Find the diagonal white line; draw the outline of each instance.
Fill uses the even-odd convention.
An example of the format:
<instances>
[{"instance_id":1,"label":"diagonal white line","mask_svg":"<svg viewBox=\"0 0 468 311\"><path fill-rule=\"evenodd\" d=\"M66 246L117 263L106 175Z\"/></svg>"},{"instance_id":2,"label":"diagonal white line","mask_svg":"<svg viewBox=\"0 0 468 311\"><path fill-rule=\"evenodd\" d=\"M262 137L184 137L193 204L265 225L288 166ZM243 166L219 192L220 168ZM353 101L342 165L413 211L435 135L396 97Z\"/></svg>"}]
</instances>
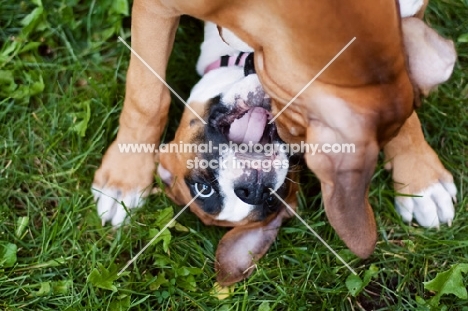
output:
<instances>
[{"instance_id":1,"label":"diagonal white line","mask_svg":"<svg viewBox=\"0 0 468 311\"><path fill-rule=\"evenodd\" d=\"M277 113L276 116L269 121L269 124L272 124L278 116L282 114L292 103L294 101L319 77L343 52L352 44L356 38L357 37L353 37L349 43L336 54L334 58L329 61L322 70L317 73L312 79L312 80L307 83L298 93L298 94L289 101L286 106Z\"/></svg>"},{"instance_id":2,"label":"diagonal white line","mask_svg":"<svg viewBox=\"0 0 468 311\"><path fill-rule=\"evenodd\" d=\"M202 123L206 125L207 124L204 120L204 119L199 116L188 104L188 103L181 98L170 85L166 83L162 77L150 67L148 63L137 53L128 45L124 39L119 36L118 38L138 59L156 76L173 94L190 110L199 118Z\"/></svg>"},{"instance_id":3,"label":"diagonal white line","mask_svg":"<svg viewBox=\"0 0 468 311\"><path fill-rule=\"evenodd\" d=\"M296 217L315 235L317 239L325 245L342 263L355 275L357 275L357 274L341 256L324 240L300 217L294 210L294 209L289 206L273 189L269 188L270 192L276 196Z\"/></svg>"},{"instance_id":4,"label":"diagonal white line","mask_svg":"<svg viewBox=\"0 0 468 311\"><path fill-rule=\"evenodd\" d=\"M202 193L198 193L190 202L175 215L150 241L130 260L127 263L119 272L116 276L120 276L137 258L162 234L163 230L164 231L188 208L189 207L191 203L193 203L198 197Z\"/></svg>"}]
</instances>

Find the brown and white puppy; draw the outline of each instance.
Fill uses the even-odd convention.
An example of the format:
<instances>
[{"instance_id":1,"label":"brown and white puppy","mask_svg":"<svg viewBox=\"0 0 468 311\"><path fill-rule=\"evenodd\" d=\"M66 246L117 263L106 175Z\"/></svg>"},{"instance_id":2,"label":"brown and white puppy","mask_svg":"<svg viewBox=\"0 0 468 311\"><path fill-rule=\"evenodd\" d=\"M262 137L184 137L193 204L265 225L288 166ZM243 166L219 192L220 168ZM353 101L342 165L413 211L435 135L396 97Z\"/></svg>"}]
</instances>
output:
<instances>
[{"instance_id":1,"label":"brown and white puppy","mask_svg":"<svg viewBox=\"0 0 468 311\"><path fill-rule=\"evenodd\" d=\"M166 192L177 203L185 205L198 194L199 196L192 209L206 224L229 226L243 225L264 220L272 214L276 214L282 205L269 189L273 190L283 197L289 193L290 187L286 181L289 165L289 154L286 148L280 148L284 143L278 136L275 124L267 123L272 118L270 100L262 88L252 65L248 61L251 55L231 48L220 38L216 25L208 22L205 26L205 39L201 47L201 53L197 67L202 78L194 87L187 102L191 109L185 109L173 141L166 145L160 146L157 172L166 185ZM220 65L222 59L227 63ZM202 117L206 124L196 116ZM241 64L236 66L235 59Z\"/></svg>"},{"instance_id":2,"label":"brown and white puppy","mask_svg":"<svg viewBox=\"0 0 468 311\"><path fill-rule=\"evenodd\" d=\"M293 173L288 174L289 164L289 153L279 147L284 143L278 136L275 124L267 124L272 117L270 100L261 86L251 61L252 50L244 43L242 52L227 45L220 37L216 25L207 22L199 59L197 65L197 70L202 78L193 88L187 103L207 124L202 123L191 110L185 109L173 141L160 147L157 172L166 185L165 190L167 195L178 204L185 205L198 195L197 200L190 205L190 209L207 225L213 225L233 227L220 241L216 253L217 282L222 285L230 285L247 277L254 271L253 266L267 251L275 239L284 219L291 217L286 208L269 189L272 189L292 207L296 208L296 197L297 185L291 180ZM257 146L250 151L242 151L242 147ZM185 146L191 146L190 150L181 150ZM179 149L171 153L171 148Z\"/></svg>"},{"instance_id":3,"label":"brown and white puppy","mask_svg":"<svg viewBox=\"0 0 468 311\"><path fill-rule=\"evenodd\" d=\"M233 32L254 49L256 71L263 87L272 99L272 110L276 118L279 136L288 143L306 142L310 144L353 143L356 147L356 154L306 154L305 159L309 167L321 181L325 211L331 224L349 248L360 257L367 257L372 253L377 237L374 216L367 199L369 183L376 164L378 152L382 147L392 168L395 185L404 186L399 192L411 194L423 194L422 198L396 199L398 208L406 221L415 217L423 225L436 227L440 223L451 222L454 216L452 199L456 192L451 175L445 169L425 141L416 115L413 111L417 96L416 86L422 90L435 81L443 81L453 68L454 48L423 23L401 20L396 2L384 0L334 1L194 1L138 0L133 4L132 33L132 47L163 77L171 48L179 16L185 14L211 21ZM116 141L110 146L95 177L94 186L99 192L98 211L109 211L100 217L118 224L119 202L123 201L129 207L138 206L141 196L147 195L155 165L151 154L121 154L117 146L122 143L158 143L167 119L169 100L168 90L139 60L132 56L127 78L127 92ZM357 38L282 114L278 113L353 37ZM420 14L417 7L424 4L419 0L402 0L402 12L411 15ZM418 50L420 44L426 44L431 48ZM407 26L416 31L402 32ZM414 46L407 42L416 42Z\"/></svg>"}]
</instances>

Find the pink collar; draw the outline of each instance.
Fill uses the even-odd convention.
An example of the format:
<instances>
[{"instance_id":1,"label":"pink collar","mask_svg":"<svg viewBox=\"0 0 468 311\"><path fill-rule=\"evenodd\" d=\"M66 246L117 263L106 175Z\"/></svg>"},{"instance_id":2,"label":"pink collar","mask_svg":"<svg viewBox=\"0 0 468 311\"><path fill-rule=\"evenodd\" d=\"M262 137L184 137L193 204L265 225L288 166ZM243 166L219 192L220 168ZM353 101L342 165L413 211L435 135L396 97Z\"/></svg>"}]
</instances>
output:
<instances>
[{"instance_id":1,"label":"pink collar","mask_svg":"<svg viewBox=\"0 0 468 311\"><path fill-rule=\"evenodd\" d=\"M206 74L210 71L221 67L236 66L243 66L245 65L245 61L249 54L250 53L244 52L240 52L239 54L230 56L229 55L225 55L210 64L205 68L204 73L205 74Z\"/></svg>"}]
</instances>

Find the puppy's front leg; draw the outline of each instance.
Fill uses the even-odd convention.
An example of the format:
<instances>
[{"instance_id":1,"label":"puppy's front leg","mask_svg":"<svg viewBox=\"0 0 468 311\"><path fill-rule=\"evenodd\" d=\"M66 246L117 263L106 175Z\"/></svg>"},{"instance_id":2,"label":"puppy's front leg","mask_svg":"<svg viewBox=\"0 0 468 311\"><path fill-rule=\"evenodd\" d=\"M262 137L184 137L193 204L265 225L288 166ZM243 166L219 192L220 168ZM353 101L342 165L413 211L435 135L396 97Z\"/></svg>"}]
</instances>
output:
<instances>
[{"instance_id":1,"label":"puppy's front leg","mask_svg":"<svg viewBox=\"0 0 468 311\"><path fill-rule=\"evenodd\" d=\"M142 198L149 194L155 168L154 153L147 150L123 152L118 148L125 144L133 144L137 146L143 144L152 145L156 149L166 122L170 99L170 93L163 84L139 59L132 54L129 69L127 74L126 93L123 110L120 119L120 127L116 139L111 145L104 156L101 166L96 172L92 190L97 203L98 212L103 222L109 221L115 226L121 225L126 216L125 206L128 209L139 206L142 202ZM179 15L155 0L148 1L142 0L136 0L133 5L132 14L132 48L164 79L166 67L173 43Z\"/></svg>"},{"instance_id":2,"label":"puppy's front leg","mask_svg":"<svg viewBox=\"0 0 468 311\"><path fill-rule=\"evenodd\" d=\"M451 224L454 217L454 207L452 202L456 197L456 188L452 176L445 168L434 151L425 140L421 129L421 125L415 111L406 122L405 122L398 135L384 147L385 157L388 162L386 168L393 169L393 177L395 190L399 193L407 195L414 195L414 197L406 196L396 196L395 205L399 213L405 221L410 222L414 217L420 225L427 227L438 227L441 222Z\"/></svg>"}]
</instances>

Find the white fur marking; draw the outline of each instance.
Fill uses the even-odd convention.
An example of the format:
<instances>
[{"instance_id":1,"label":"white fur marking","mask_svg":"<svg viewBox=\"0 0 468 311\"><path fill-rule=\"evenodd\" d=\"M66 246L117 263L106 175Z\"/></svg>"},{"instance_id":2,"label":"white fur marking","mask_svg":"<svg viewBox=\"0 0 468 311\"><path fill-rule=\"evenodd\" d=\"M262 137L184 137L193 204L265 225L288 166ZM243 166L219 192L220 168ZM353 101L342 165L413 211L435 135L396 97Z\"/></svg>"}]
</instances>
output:
<instances>
[{"instance_id":1,"label":"white fur marking","mask_svg":"<svg viewBox=\"0 0 468 311\"><path fill-rule=\"evenodd\" d=\"M139 207L144 203L144 199L140 196L138 191L133 191L123 196L119 190L105 187L102 189L93 184L92 192L97 203L97 209L99 217L102 219L103 225L107 222L111 222L114 227L118 227L122 225L127 215L127 213L122 203L123 203L128 210Z\"/></svg>"},{"instance_id":2,"label":"white fur marking","mask_svg":"<svg viewBox=\"0 0 468 311\"><path fill-rule=\"evenodd\" d=\"M400 14L402 18L413 16L418 12L423 5L424 4L424 0L399 0L400 8Z\"/></svg>"},{"instance_id":3,"label":"white fur marking","mask_svg":"<svg viewBox=\"0 0 468 311\"><path fill-rule=\"evenodd\" d=\"M224 162L225 157L227 158L226 165L227 169L219 168L219 176L218 181L221 193L224 198L222 205L223 209L216 218L219 220L223 220L235 222L240 221L247 217L254 207L251 205L244 202L238 198L234 191L234 181L242 175L243 171L242 169L234 169L232 164L235 156L233 152L227 152L224 157L220 158L220 163Z\"/></svg>"},{"instance_id":4,"label":"white fur marking","mask_svg":"<svg viewBox=\"0 0 468 311\"><path fill-rule=\"evenodd\" d=\"M172 184L172 174L166 169L161 165L163 164L159 164L157 169L157 173L164 183L168 184Z\"/></svg>"},{"instance_id":5,"label":"white fur marking","mask_svg":"<svg viewBox=\"0 0 468 311\"><path fill-rule=\"evenodd\" d=\"M222 205L223 209L217 217L218 220L224 220L234 222L244 220L254 208L254 206L244 202L239 198L237 196L234 191L234 181L244 173L244 170L236 167L233 163L235 160L235 155L233 151L228 151L220 157L220 162L226 163L226 169L220 168L219 173L218 181L221 193L224 198ZM275 170L276 174L275 178L276 182L274 188L275 192L283 184L286 178L288 170L288 167L282 168ZM280 153L275 157L282 162L287 159L287 155L284 153Z\"/></svg>"},{"instance_id":6,"label":"white fur marking","mask_svg":"<svg viewBox=\"0 0 468 311\"><path fill-rule=\"evenodd\" d=\"M439 227L440 223L446 223L451 225L454 217L454 208L452 200L455 201L456 189L455 185L452 183L435 183L419 193L415 194L415 197L395 197L395 205L398 212L402 217L405 222L411 222L413 217L422 227Z\"/></svg>"},{"instance_id":7,"label":"white fur marking","mask_svg":"<svg viewBox=\"0 0 468 311\"><path fill-rule=\"evenodd\" d=\"M232 88L236 83L244 78L243 67L231 66L229 67L222 67L211 71L204 76L193 88L190 96L187 101L189 104L193 102L205 102L210 99L222 94Z\"/></svg>"},{"instance_id":8,"label":"white fur marking","mask_svg":"<svg viewBox=\"0 0 468 311\"><path fill-rule=\"evenodd\" d=\"M249 94L261 92L265 93L264 92L258 77L256 74L251 74L234 84L233 84L231 88L225 92L222 98L223 102L229 104L234 104L238 98L247 102ZM242 72L243 74L243 69Z\"/></svg>"}]
</instances>

